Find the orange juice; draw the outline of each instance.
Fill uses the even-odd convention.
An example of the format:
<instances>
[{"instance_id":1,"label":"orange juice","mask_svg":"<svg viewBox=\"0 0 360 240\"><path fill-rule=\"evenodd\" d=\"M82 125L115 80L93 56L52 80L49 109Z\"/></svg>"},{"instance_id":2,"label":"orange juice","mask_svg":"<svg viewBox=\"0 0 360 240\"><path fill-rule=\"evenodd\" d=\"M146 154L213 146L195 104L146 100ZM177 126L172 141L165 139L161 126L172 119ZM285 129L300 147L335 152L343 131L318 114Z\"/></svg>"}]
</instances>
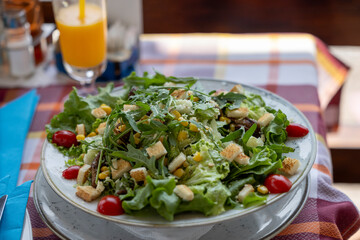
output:
<instances>
[{"instance_id":1,"label":"orange juice","mask_svg":"<svg viewBox=\"0 0 360 240\"><path fill-rule=\"evenodd\" d=\"M100 7L94 4L88 3L85 6L85 12L83 18L79 17L80 10L78 4L70 5L69 7L60 9L57 14L56 21L57 26L60 32L60 45L64 60L70 65L77 67L93 67L98 65L105 60L106 54L106 18Z\"/></svg>"}]
</instances>

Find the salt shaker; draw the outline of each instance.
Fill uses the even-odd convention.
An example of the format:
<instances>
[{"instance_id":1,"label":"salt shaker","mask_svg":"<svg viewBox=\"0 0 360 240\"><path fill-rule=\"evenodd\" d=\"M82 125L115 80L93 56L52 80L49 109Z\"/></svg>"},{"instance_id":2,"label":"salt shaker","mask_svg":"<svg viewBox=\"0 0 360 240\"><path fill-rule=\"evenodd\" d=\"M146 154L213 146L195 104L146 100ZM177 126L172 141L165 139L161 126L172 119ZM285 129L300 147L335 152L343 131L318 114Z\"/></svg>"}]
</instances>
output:
<instances>
[{"instance_id":1,"label":"salt shaker","mask_svg":"<svg viewBox=\"0 0 360 240\"><path fill-rule=\"evenodd\" d=\"M8 10L3 12L3 17L5 29L5 46L8 57L8 61L10 70L10 74L15 77L26 77L30 75L34 72L35 68L34 59L34 49L32 43L32 38L30 34L30 28L29 24L26 19L26 15L24 10Z\"/></svg>"}]
</instances>

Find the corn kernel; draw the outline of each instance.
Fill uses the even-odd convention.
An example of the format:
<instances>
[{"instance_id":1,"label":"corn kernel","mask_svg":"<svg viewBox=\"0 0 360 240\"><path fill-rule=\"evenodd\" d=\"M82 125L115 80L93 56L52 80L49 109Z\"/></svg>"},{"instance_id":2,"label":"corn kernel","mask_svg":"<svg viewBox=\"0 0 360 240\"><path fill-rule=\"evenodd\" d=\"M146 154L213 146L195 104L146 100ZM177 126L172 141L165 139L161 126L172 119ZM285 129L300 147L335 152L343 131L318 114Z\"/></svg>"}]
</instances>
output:
<instances>
[{"instance_id":1,"label":"corn kernel","mask_svg":"<svg viewBox=\"0 0 360 240\"><path fill-rule=\"evenodd\" d=\"M126 129L126 125L120 125L118 128L118 129L120 132L124 132Z\"/></svg>"},{"instance_id":2,"label":"corn kernel","mask_svg":"<svg viewBox=\"0 0 360 240\"><path fill-rule=\"evenodd\" d=\"M230 131L235 131L235 124L230 124Z\"/></svg>"},{"instance_id":3,"label":"corn kernel","mask_svg":"<svg viewBox=\"0 0 360 240\"><path fill-rule=\"evenodd\" d=\"M195 124L191 123L189 125L189 130L195 132L199 132L199 130L197 126Z\"/></svg>"},{"instance_id":4,"label":"corn kernel","mask_svg":"<svg viewBox=\"0 0 360 240\"><path fill-rule=\"evenodd\" d=\"M181 165L186 168L187 167L189 166L189 163L186 161Z\"/></svg>"},{"instance_id":5,"label":"corn kernel","mask_svg":"<svg viewBox=\"0 0 360 240\"><path fill-rule=\"evenodd\" d=\"M180 178L184 175L185 171L181 168L177 169L173 174L174 175L179 178Z\"/></svg>"},{"instance_id":6,"label":"corn kernel","mask_svg":"<svg viewBox=\"0 0 360 240\"><path fill-rule=\"evenodd\" d=\"M180 124L185 127L186 127L190 124L182 117L180 117L179 116L178 121L181 121Z\"/></svg>"},{"instance_id":7,"label":"corn kernel","mask_svg":"<svg viewBox=\"0 0 360 240\"><path fill-rule=\"evenodd\" d=\"M101 172L104 172L110 169L106 166L102 166L104 167L101 167Z\"/></svg>"},{"instance_id":8,"label":"corn kernel","mask_svg":"<svg viewBox=\"0 0 360 240\"><path fill-rule=\"evenodd\" d=\"M77 135L76 137L77 141L80 141L85 139L85 136L81 134L82 135Z\"/></svg>"},{"instance_id":9,"label":"corn kernel","mask_svg":"<svg viewBox=\"0 0 360 240\"><path fill-rule=\"evenodd\" d=\"M188 138L188 134L187 131L182 130L182 131L179 132L178 137L177 136L178 141L183 141L187 139Z\"/></svg>"},{"instance_id":10,"label":"corn kernel","mask_svg":"<svg viewBox=\"0 0 360 240\"><path fill-rule=\"evenodd\" d=\"M92 132L88 134L87 137L91 137L96 136L96 133L94 132Z\"/></svg>"},{"instance_id":11,"label":"corn kernel","mask_svg":"<svg viewBox=\"0 0 360 240\"><path fill-rule=\"evenodd\" d=\"M200 162L202 159L202 155L201 157L200 152L196 152L193 158L194 160L195 161Z\"/></svg>"},{"instance_id":12,"label":"corn kernel","mask_svg":"<svg viewBox=\"0 0 360 240\"><path fill-rule=\"evenodd\" d=\"M171 113L174 117L177 121L181 116L181 115L177 110L173 110L172 112L171 110Z\"/></svg>"},{"instance_id":13,"label":"corn kernel","mask_svg":"<svg viewBox=\"0 0 360 240\"><path fill-rule=\"evenodd\" d=\"M112 111L111 107L105 104L103 104L99 107L102 109L106 112L107 115L109 115Z\"/></svg>"},{"instance_id":14,"label":"corn kernel","mask_svg":"<svg viewBox=\"0 0 360 240\"><path fill-rule=\"evenodd\" d=\"M262 194L268 194L269 192L266 186L262 185L260 185L257 187L257 191Z\"/></svg>"},{"instance_id":15,"label":"corn kernel","mask_svg":"<svg viewBox=\"0 0 360 240\"><path fill-rule=\"evenodd\" d=\"M136 137L134 137L134 142L137 146L140 142L140 138Z\"/></svg>"},{"instance_id":16,"label":"corn kernel","mask_svg":"<svg viewBox=\"0 0 360 240\"><path fill-rule=\"evenodd\" d=\"M198 102L200 99L197 97L193 97L193 101L196 102Z\"/></svg>"},{"instance_id":17,"label":"corn kernel","mask_svg":"<svg viewBox=\"0 0 360 240\"><path fill-rule=\"evenodd\" d=\"M103 180L107 177L109 176L109 171L104 171L106 172L101 172L98 177L99 179Z\"/></svg>"},{"instance_id":18,"label":"corn kernel","mask_svg":"<svg viewBox=\"0 0 360 240\"><path fill-rule=\"evenodd\" d=\"M137 132L137 133L134 134L134 138L140 138L141 134Z\"/></svg>"},{"instance_id":19,"label":"corn kernel","mask_svg":"<svg viewBox=\"0 0 360 240\"><path fill-rule=\"evenodd\" d=\"M231 119L230 119L227 117L222 116L218 119L221 121L225 121L228 125L229 124L231 123Z\"/></svg>"}]
</instances>

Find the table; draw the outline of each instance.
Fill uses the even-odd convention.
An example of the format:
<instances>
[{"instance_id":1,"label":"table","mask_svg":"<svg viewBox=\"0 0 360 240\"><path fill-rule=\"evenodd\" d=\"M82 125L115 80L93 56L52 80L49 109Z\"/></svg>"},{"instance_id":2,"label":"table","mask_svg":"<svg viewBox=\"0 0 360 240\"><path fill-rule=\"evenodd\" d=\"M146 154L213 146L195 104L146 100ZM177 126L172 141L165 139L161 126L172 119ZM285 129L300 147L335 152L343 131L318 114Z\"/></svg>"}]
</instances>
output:
<instances>
[{"instance_id":1,"label":"table","mask_svg":"<svg viewBox=\"0 0 360 240\"><path fill-rule=\"evenodd\" d=\"M166 75L183 76L190 76L231 80L262 87L275 93L289 100L307 116L317 134L318 156L311 172L311 187L309 198L299 216L291 224L274 239L346 239L354 233L360 226L359 213L347 196L332 187L332 169L331 158L326 143L326 130L322 113L326 107L339 90L345 79L348 70L346 66L332 56L322 42L310 34L176 34L174 35L142 35L141 40L141 59L136 69L140 73L144 71L153 72L153 68ZM48 85L37 88L38 93L41 97L26 143L18 183L33 179L40 164L41 147L45 139L44 125L49 122L52 116L60 111L61 107L60 101L68 94L73 86L62 80L60 86L54 71L50 65L50 79L46 80ZM27 205L32 219L33 233L35 239L58 239L40 219L33 205L32 194ZM5 103L29 90L24 88L2 88L0 92L0 102Z\"/></svg>"}]
</instances>

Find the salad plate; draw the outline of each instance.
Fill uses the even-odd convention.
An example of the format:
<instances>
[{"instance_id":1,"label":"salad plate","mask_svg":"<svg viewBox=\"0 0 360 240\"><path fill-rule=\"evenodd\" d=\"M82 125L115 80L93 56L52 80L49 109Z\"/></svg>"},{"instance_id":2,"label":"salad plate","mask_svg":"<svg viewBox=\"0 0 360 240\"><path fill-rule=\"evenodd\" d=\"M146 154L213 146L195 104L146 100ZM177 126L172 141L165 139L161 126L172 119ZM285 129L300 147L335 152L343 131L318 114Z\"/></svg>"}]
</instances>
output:
<instances>
[{"instance_id":1,"label":"salad plate","mask_svg":"<svg viewBox=\"0 0 360 240\"><path fill-rule=\"evenodd\" d=\"M195 227L211 229L214 224L225 221L238 220L242 218L257 214L257 212L271 210L273 205L297 191L300 185L303 184L315 160L316 154L316 139L310 123L303 114L290 103L284 99L272 93L262 89L247 85L243 85L246 92L260 95L267 105L275 109L279 109L286 114L289 120L305 126L309 130L309 134L301 138L289 138L285 144L296 151L285 154L291 158L299 159L301 164L297 173L289 178L292 183L292 187L290 191L286 193L276 194L270 194L265 205L249 207L241 210L236 209L228 210L219 215L207 217L201 214L195 213L187 213L176 215L174 221L168 221L150 211L144 211L140 214L129 215L111 216L103 215L97 212L97 207L98 201L86 202L75 195L75 187L76 181L70 181L63 178L61 173L66 169L65 163L68 159L55 147L46 140L43 146L41 161L41 165L44 176L50 187L63 199L76 208L82 210L103 220L118 224L123 224L131 227L154 228L184 228ZM204 79L200 79L199 82L204 90L209 91L222 89L229 90L236 85L236 83L227 81ZM121 88L116 91L121 92Z\"/></svg>"},{"instance_id":2,"label":"salad plate","mask_svg":"<svg viewBox=\"0 0 360 240\"><path fill-rule=\"evenodd\" d=\"M34 183L34 200L35 206L40 216L44 222L56 235L62 239L119 239L119 235L123 239L131 240L146 239L183 239L198 239L209 240L238 238L239 234L244 239L269 239L273 237L289 225L302 209L308 196L309 190L309 177L289 194L274 204L272 208L261 210L247 216L223 223L216 224L205 233L197 234L196 229L188 229L186 232L173 230L169 235L158 235L161 229L151 230L145 229L148 235L142 234L144 229L140 228L124 228L124 225L96 217L83 211L64 200L54 192L45 179L42 171L40 168L36 175ZM187 233L191 233L190 237Z\"/></svg>"}]
</instances>

